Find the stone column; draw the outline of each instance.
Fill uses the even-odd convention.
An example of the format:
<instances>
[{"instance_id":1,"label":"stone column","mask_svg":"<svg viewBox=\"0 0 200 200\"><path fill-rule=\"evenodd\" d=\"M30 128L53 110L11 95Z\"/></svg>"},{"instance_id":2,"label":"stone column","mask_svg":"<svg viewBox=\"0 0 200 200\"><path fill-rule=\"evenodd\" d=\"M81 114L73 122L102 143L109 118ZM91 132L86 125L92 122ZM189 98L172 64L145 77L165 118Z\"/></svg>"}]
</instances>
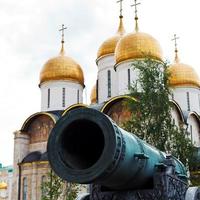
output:
<instances>
[{"instance_id":1,"label":"stone column","mask_svg":"<svg viewBox=\"0 0 200 200\"><path fill-rule=\"evenodd\" d=\"M14 134L14 159L13 166L14 170L12 184L12 200L18 200L18 190L19 172L19 166L18 164L22 162L23 158L28 154L29 140L30 142L29 136L27 134L20 131L15 131Z\"/></svg>"},{"instance_id":2,"label":"stone column","mask_svg":"<svg viewBox=\"0 0 200 200\"><path fill-rule=\"evenodd\" d=\"M30 187L31 190L31 200L37 200L37 192L38 194L37 189L37 165L34 161L34 163L32 163L32 177L31 181L32 179L31 188Z\"/></svg>"}]
</instances>

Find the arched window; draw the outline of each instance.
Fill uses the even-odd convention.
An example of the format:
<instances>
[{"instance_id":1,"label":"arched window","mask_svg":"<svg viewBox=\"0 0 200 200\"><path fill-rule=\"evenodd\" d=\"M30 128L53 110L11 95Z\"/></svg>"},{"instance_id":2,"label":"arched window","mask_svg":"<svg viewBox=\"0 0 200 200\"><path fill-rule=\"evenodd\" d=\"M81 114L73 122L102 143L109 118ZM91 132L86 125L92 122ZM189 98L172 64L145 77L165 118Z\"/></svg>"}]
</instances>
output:
<instances>
[{"instance_id":1,"label":"arched window","mask_svg":"<svg viewBox=\"0 0 200 200\"><path fill-rule=\"evenodd\" d=\"M190 99L189 92L187 92L187 108L189 112L190 110Z\"/></svg>"},{"instance_id":2,"label":"arched window","mask_svg":"<svg viewBox=\"0 0 200 200\"><path fill-rule=\"evenodd\" d=\"M111 97L111 71L109 70L107 71L107 75L108 89L108 97Z\"/></svg>"},{"instance_id":3,"label":"arched window","mask_svg":"<svg viewBox=\"0 0 200 200\"><path fill-rule=\"evenodd\" d=\"M25 176L23 179L23 200L28 200L28 184L27 179Z\"/></svg>"},{"instance_id":4,"label":"arched window","mask_svg":"<svg viewBox=\"0 0 200 200\"><path fill-rule=\"evenodd\" d=\"M66 95L65 88L62 88L62 107L65 107L65 97Z\"/></svg>"},{"instance_id":5,"label":"arched window","mask_svg":"<svg viewBox=\"0 0 200 200\"><path fill-rule=\"evenodd\" d=\"M191 124L190 127L190 131L191 137L191 141L193 141L193 128Z\"/></svg>"},{"instance_id":6,"label":"arched window","mask_svg":"<svg viewBox=\"0 0 200 200\"><path fill-rule=\"evenodd\" d=\"M98 103L99 96L98 95L99 88L97 87L99 87L98 80L96 82L96 102Z\"/></svg>"},{"instance_id":7,"label":"arched window","mask_svg":"<svg viewBox=\"0 0 200 200\"><path fill-rule=\"evenodd\" d=\"M44 174L41 178L41 197L44 197L45 195L45 191L44 186L45 188L44 184L46 181L46 177Z\"/></svg>"},{"instance_id":8,"label":"arched window","mask_svg":"<svg viewBox=\"0 0 200 200\"><path fill-rule=\"evenodd\" d=\"M77 103L79 103L80 93L79 95L79 90L77 90Z\"/></svg>"},{"instance_id":9,"label":"arched window","mask_svg":"<svg viewBox=\"0 0 200 200\"><path fill-rule=\"evenodd\" d=\"M130 69L128 69L128 90L130 90L131 83L130 78Z\"/></svg>"},{"instance_id":10,"label":"arched window","mask_svg":"<svg viewBox=\"0 0 200 200\"><path fill-rule=\"evenodd\" d=\"M46 176L44 174L41 178L41 184L45 183L46 181Z\"/></svg>"},{"instance_id":11,"label":"arched window","mask_svg":"<svg viewBox=\"0 0 200 200\"><path fill-rule=\"evenodd\" d=\"M47 106L49 109L50 105L50 89L48 89L48 95L47 99L48 97L47 102Z\"/></svg>"}]
</instances>

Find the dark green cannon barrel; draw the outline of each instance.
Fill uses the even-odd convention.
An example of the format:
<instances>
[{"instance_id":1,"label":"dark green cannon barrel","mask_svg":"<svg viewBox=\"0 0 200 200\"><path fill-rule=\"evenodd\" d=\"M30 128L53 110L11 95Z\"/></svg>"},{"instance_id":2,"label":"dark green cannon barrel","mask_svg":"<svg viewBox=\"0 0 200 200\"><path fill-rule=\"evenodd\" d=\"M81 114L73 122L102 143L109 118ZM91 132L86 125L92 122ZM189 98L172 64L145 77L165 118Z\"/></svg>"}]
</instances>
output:
<instances>
[{"instance_id":1,"label":"dark green cannon barrel","mask_svg":"<svg viewBox=\"0 0 200 200\"><path fill-rule=\"evenodd\" d=\"M166 155L138 138L135 135L131 134L120 128L108 117L102 113L93 109L86 108L74 110L64 116L57 122L50 135L48 143L48 153L50 164L53 169L59 176L68 181L77 183L88 184L92 183L101 185L114 190L120 190L142 188L151 185L156 166L157 164L162 165L165 159ZM176 173L181 177L186 177L186 172L183 164L174 158Z\"/></svg>"}]
</instances>

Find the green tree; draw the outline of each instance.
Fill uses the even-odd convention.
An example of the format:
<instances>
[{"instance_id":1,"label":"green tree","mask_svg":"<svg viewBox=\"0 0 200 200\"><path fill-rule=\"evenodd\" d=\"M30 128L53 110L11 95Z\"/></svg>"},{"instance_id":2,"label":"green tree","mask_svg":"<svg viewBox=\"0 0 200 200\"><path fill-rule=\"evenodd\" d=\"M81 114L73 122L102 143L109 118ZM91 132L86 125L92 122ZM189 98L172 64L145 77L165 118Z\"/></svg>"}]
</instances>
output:
<instances>
[{"instance_id":1,"label":"green tree","mask_svg":"<svg viewBox=\"0 0 200 200\"><path fill-rule=\"evenodd\" d=\"M138 100L134 104L131 100L128 105L132 111L131 119L124 124L124 128L140 137L142 139L161 150L170 153L178 158L186 165L187 165L189 161L192 156L192 150L193 146L191 141L188 137L188 133L182 123L178 128L173 122L171 114L172 104L169 98L171 95L169 84L169 79L170 75L167 69L167 63L158 62L149 58L145 58L147 59L133 62L133 67L135 71L138 75L137 81L133 82L130 88L130 95Z\"/></svg>"},{"instance_id":2,"label":"green tree","mask_svg":"<svg viewBox=\"0 0 200 200\"><path fill-rule=\"evenodd\" d=\"M59 177L51 170L47 175L43 181L41 185L41 192L42 190L41 200L74 200L76 197L80 189L78 184L72 183L68 183Z\"/></svg>"},{"instance_id":3,"label":"green tree","mask_svg":"<svg viewBox=\"0 0 200 200\"><path fill-rule=\"evenodd\" d=\"M65 196L65 200L74 200L77 196L77 195L80 190L80 186L78 184L74 183L68 183L66 189Z\"/></svg>"}]
</instances>

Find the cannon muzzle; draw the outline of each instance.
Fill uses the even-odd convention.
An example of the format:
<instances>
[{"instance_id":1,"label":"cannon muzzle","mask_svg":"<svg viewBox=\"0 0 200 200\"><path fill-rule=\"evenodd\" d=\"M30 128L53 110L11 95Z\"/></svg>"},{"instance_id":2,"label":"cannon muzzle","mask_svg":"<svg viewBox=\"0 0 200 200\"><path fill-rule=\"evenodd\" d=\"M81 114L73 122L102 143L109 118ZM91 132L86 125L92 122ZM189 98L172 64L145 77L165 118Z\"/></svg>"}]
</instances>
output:
<instances>
[{"instance_id":1,"label":"cannon muzzle","mask_svg":"<svg viewBox=\"0 0 200 200\"><path fill-rule=\"evenodd\" d=\"M70 182L86 184L92 183L101 185L115 190L134 189L151 187L156 166L162 164L166 157L165 153L161 152L140 139L136 136L127 132L119 127L108 117L102 113L96 110L87 108L72 110L57 122L50 135L48 143L48 154L51 167L60 177ZM186 177L186 172L183 164L173 157L176 173L179 177Z\"/></svg>"}]
</instances>

